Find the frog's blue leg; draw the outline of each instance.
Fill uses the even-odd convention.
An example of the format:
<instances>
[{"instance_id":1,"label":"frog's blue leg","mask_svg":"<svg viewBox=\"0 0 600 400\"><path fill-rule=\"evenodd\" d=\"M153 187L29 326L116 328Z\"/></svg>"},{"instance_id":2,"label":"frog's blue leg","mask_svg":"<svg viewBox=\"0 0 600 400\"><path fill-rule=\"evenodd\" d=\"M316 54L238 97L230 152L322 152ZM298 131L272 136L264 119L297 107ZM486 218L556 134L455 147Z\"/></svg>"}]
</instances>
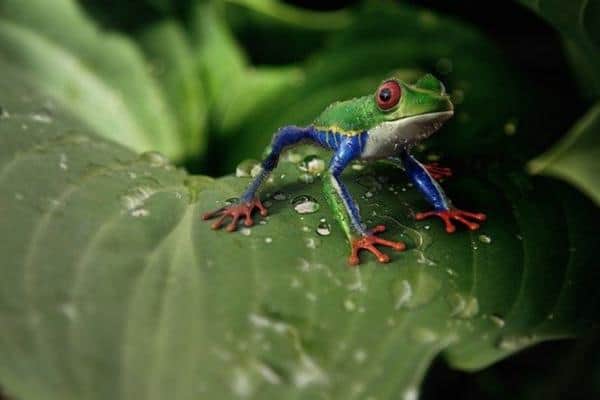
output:
<instances>
[{"instance_id":1,"label":"frog's blue leg","mask_svg":"<svg viewBox=\"0 0 600 400\"><path fill-rule=\"evenodd\" d=\"M394 242L382 239L374 235L385 230L384 226L380 225L371 230L367 230L361 220L358 206L352 198L346 186L341 179L341 174L351 161L360 156L366 139L367 132L357 135L344 137L339 144L327 171L323 177L325 196L333 211L334 216L341 226L351 244L351 254L348 261L351 265L359 264L358 252L363 249L372 252L380 262L389 262L389 257L376 248L377 244L391 247L397 250L403 250L406 246L401 242Z\"/></svg>"},{"instance_id":2,"label":"frog's blue leg","mask_svg":"<svg viewBox=\"0 0 600 400\"><path fill-rule=\"evenodd\" d=\"M256 193L262 184L277 165L281 153L285 148L306 140L314 140L313 136L315 131L313 127L305 127L288 126L281 129L274 135L269 153L266 158L262 161L260 171L242 195L238 204L227 206L212 212L206 213L202 216L204 220L220 217L217 221L211 225L213 229L219 229L224 223L226 218L231 218L231 222L227 226L227 231L233 231L237 229L238 220L243 219L246 226L253 226L252 214L254 209L258 209L263 217L267 215L267 210L256 195Z\"/></svg>"},{"instance_id":3,"label":"frog's blue leg","mask_svg":"<svg viewBox=\"0 0 600 400\"><path fill-rule=\"evenodd\" d=\"M311 140L314 132L314 128L308 127L287 126L282 128L275 134L271 143L269 154L263 160L261 164L261 170L248 187L241 197L239 202L246 202L252 200L256 195L257 191L277 165L281 152L286 148L290 146L295 145L303 141Z\"/></svg>"},{"instance_id":4,"label":"frog's blue leg","mask_svg":"<svg viewBox=\"0 0 600 400\"><path fill-rule=\"evenodd\" d=\"M432 216L436 216L442 219L448 233L454 232L456 228L452 222L453 219L465 225L471 230L475 230L479 228L479 224L467 220L472 219L483 222L486 218L485 214L467 212L454 208L451 202L446 196L442 188L429 173L426 168L405 150L401 153L400 158L406 172L409 177L428 202L433 206L434 210L428 212L418 213L414 216L418 221Z\"/></svg>"},{"instance_id":5,"label":"frog's blue leg","mask_svg":"<svg viewBox=\"0 0 600 400\"><path fill-rule=\"evenodd\" d=\"M446 196L442 188L428 172L426 168L407 151L403 151L400 156L400 160L406 173L417 188L423 195L428 202L433 206L435 210L447 210L451 208L451 202Z\"/></svg>"}]
</instances>

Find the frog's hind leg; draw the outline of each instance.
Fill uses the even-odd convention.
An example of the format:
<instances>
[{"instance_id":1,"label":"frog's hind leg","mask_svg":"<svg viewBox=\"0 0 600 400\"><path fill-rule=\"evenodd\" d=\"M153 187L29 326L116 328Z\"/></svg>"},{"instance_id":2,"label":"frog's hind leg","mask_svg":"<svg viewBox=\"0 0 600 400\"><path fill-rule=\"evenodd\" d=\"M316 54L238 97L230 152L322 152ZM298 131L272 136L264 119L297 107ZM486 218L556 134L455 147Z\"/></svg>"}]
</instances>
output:
<instances>
[{"instance_id":1,"label":"frog's hind leg","mask_svg":"<svg viewBox=\"0 0 600 400\"><path fill-rule=\"evenodd\" d=\"M297 144L303 141L313 140L314 129L310 127L305 128L293 126L287 126L282 128L275 134L271 143L269 154L265 157L261 163L259 173L252 181L244 193L241 195L239 203L234 204L224 207L212 212L205 213L202 218L206 220L214 218L219 218L210 226L214 229L220 229L229 217L230 221L226 229L231 232L237 229L238 220L243 219L245 226L252 226L254 223L252 216L253 211L258 209L261 215L265 217L268 213L267 210L256 195L257 192L266 179L277 165L281 152L286 148Z\"/></svg>"},{"instance_id":2,"label":"frog's hind leg","mask_svg":"<svg viewBox=\"0 0 600 400\"><path fill-rule=\"evenodd\" d=\"M344 231L351 245L351 253L348 261L350 265L356 265L360 263L359 254L360 250L366 250L374 254L379 262L385 263L389 262L389 257L378 249L376 245L388 246L400 251L405 249L404 243L391 241L380 238L374 235L385 230L384 226L380 225L370 230L366 229L362 222L357 204L352 198L346 186L340 178L343 171L350 162L360 155L360 138L350 137L343 141L332 159L328 171L323 175L324 193L336 219Z\"/></svg>"}]
</instances>

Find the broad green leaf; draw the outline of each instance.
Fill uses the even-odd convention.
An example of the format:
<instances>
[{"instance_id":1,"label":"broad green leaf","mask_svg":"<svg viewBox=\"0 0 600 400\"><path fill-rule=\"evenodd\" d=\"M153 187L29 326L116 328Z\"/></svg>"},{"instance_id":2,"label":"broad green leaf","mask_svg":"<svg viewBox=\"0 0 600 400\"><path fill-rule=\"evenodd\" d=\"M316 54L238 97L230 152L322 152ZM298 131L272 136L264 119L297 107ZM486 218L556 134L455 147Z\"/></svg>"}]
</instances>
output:
<instances>
[{"instance_id":1,"label":"broad green leaf","mask_svg":"<svg viewBox=\"0 0 600 400\"><path fill-rule=\"evenodd\" d=\"M198 48L198 61L205 80L210 101L213 124L221 134L226 134L235 128L244 129L241 125L241 121L252 118L254 110L265 104L272 104L272 99L290 87L297 86L302 82L303 73L293 66L264 68L255 68L250 65L246 55L235 40L229 27L225 22L223 16L223 5L213 2L208 4L200 4L196 9L193 20L194 34Z\"/></svg>"},{"instance_id":2,"label":"broad green leaf","mask_svg":"<svg viewBox=\"0 0 600 400\"><path fill-rule=\"evenodd\" d=\"M319 177L311 184L301 183L298 164L283 160L262 195L271 205L266 223L232 234L212 231L198 215L222 205L225 199L238 195L248 183L248 177L203 178L174 168L158 153L137 154L119 145L98 138L61 107L52 102L52 114L41 119L36 111L49 100L31 86L31 77L0 63L1 116L0 121L0 266L0 382L9 394L21 399L213 399L416 398L421 380L433 358L442 353L456 368L477 369L540 341L577 335L598 319L600 304L596 286L600 275L594 263L598 246L598 209L585 198L563 184L542 178L531 178L498 165L487 170L457 169L455 178L443 184L458 206L487 212L489 218L480 231L445 234L439 221L414 222L413 214L427 206L399 170L374 166L344 175L368 224L386 223L385 237L405 240L408 251L392 254L392 263L380 266L366 253L359 269L346 266L348 247L323 198ZM297 214L291 202L299 195L311 195L321 207L313 214ZM323 217L331 226L329 235L320 236L315 232Z\"/></svg>"},{"instance_id":3,"label":"broad green leaf","mask_svg":"<svg viewBox=\"0 0 600 400\"><path fill-rule=\"evenodd\" d=\"M337 30L347 27L351 22L353 18L350 12L345 10L333 11L326 12L320 11L314 11L292 6L279 0L224 0L227 2L247 7L253 10L282 21L289 24L298 26L306 29L325 30Z\"/></svg>"},{"instance_id":4,"label":"broad green leaf","mask_svg":"<svg viewBox=\"0 0 600 400\"><path fill-rule=\"evenodd\" d=\"M67 107L98 134L121 143L137 151L158 149L173 157L180 157L184 148L178 139L173 114L166 105L160 89L152 77L141 53L132 41L120 35L103 32L88 19L73 0L3 0L0 4L0 55L5 60L9 60L27 73L40 89Z\"/></svg>"},{"instance_id":5,"label":"broad green leaf","mask_svg":"<svg viewBox=\"0 0 600 400\"><path fill-rule=\"evenodd\" d=\"M557 0L520 0L520 2L528 7L545 19L559 31L563 37L566 49L570 56L575 69L579 76L581 90L590 97L596 99L600 96L600 46L600 3L596 1L578 0L565 1Z\"/></svg>"},{"instance_id":6,"label":"broad green leaf","mask_svg":"<svg viewBox=\"0 0 600 400\"><path fill-rule=\"evenodd\" d=\"M596 203L600 205L600 185L599 181L600 171L600 126L600 102L593 106L581 120L577 122L561 141L545 153L530 162L528 166L530 172L536 174L542 174L561 178L577 187L592 198Z\"/></svg>"},{"instance_id":7,"label":"broad green leaf","mask_svg":"<svg viewBox=\"0 0 600 400\"><path fill-rule=\"evenodd\" d=\"M169 20L157 24L145 30L141 36L141 42L150 62L153 66L154 75L161 84L170 104L170 109L174 111L177 117L179 138L185 147L185 156L197 156L203 154L206 141L207 102L197 66L194 51L189 43L185 33L175 21Z\"/></svg>"}]
</instances>

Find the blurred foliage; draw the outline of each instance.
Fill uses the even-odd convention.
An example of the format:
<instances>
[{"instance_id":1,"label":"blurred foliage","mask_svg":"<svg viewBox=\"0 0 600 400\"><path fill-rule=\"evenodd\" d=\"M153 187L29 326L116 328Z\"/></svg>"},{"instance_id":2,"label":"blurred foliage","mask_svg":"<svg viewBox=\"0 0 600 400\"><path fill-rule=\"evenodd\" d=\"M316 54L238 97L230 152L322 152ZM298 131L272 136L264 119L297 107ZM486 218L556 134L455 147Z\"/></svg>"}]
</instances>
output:
<instances>
[{"instance_id":1,"label":"blurred foliage","mask_svg":"<svg viewBox=\"0 0 600 400\"><path fill-rule=\"evenodd\" d=\"M200 392L215 398L242 396L313 398L321 390L336 399L376 392L382 399L399 392L411 399L432 359L441 351L452 367L476 370L540 341L586 333L597 318L596 269L591 268L598 239L598 208L561 183L522 174L522 165L558 140L556 146L529 163L530 171L561 177L599 201L598 166L599 109L597 103L564 135L564 123L582 115L581 98L597 102L600 85L598 2L521 1L559 31L581 90L576 91L567 76L561 90L545 86L472 25L425 8L389 2L353 2L345 8L315 11L272 0L149 0L134 2L82 0L85 10L73 0L0 0L0 53L3 95L0 99L0 215L5 259L0 294L1 348L0 381L23 398L130 398L147 389L146 398L196 398ZM429 71L443 79L456 105L456 118L420 149L424 157L449 160L462 177L448 183L452 197L490 213L483 237L465 232L447 237L436 225L415 224L410 215L424 204L411 189L394 196L381 183L404 186L396 171L379 165L351 176L353 192L371 191L375 196L361 199L363 210L379 212L372 222L395 221L392 234L402 234L414 247L386 268L369 264L351 274L343 266L347 246L335 227L326 239L312 233L321 216L333 222L328 210L299 218L288 204L273 204L274 218L248 236L212 234L196 215L223 199L238 194L248 180L229 176L216 181L179 170L158 153L137 153L157 149L194 172L226 173L247 157L258 158L278 126L309 123L330 102L373 92L380 81L397 70L410 82ZM314 185L299 184L296 163L284 162L278 179L266 191L285 190L288 197L308 193L322 203L318 178ZM522 398L560 393L533 377ZM490 398L503 398L493 375L477 374ZM438 264L434 269L422 265L430 258ZM341 327L347 348L339 350Z\"/></svg>"}]
</instances>

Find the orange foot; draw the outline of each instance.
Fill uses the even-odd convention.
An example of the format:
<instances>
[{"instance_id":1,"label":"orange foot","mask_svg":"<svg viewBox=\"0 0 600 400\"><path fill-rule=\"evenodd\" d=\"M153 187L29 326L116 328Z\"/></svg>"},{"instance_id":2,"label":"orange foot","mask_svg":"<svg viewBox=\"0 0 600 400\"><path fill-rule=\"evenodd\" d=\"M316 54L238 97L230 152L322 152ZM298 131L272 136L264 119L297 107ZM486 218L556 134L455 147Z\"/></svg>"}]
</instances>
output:
<instances>
[{"instance_id":1,"label":"orange foot","mask_svg":"<svg viewBox=\"0 0 600 400\"><path fill-rule=\"evenodd\" d=\"M260 211L261 216L267 216L268 212L261 202L259 198L255 198L250 201L231 205L223 207L215 211L203 214L202 218L205 220L211 219L217 217L221 217L211 225L211 229L220 229L223 225L227 217L231 217L231 221L227 226L226 230L230 232L235 231L237 227L238 220L243 217L245 226L252 226L254 222L251 215L256 207Z\"/></svg>"},{"instance_id":2,"label":"orange foot","mask_svg":"<svg viewBox=\"0 0 600 400\"><path fill-rule=\"evenodd\" d=\"M422 220L434 216L441 218L445 224L445 228L448 233L453 233L456 229L455 225L453 224L451 220L457 221L465 225L468 229L473 230L479 229L480 224L470 221L466 218L474 219L480 222L486 220L486 215L482 213L473 213L464 211L457 209L448 209L450 210L433 211L418 213L415 216L416 220Z\"/></svg>"},{"instance_id":3,"label":"orange foot","mask_svg":"<svg viewBox=\"0 0 600 400\"><path fill-rule=\"evenodd\" d=\"M363 249L369 251L375 255L380 263L385 263L389 262L389 256L383 253L376 248L375 245L381 245L390 247L398 251L401 251L405 249L405 244L402 242L396 242L383 239L374 235L377 233L385 232L385 225L378 225L371 230L365 235L351 240L351 254L348 260L349 264L353 266L357 265L361 262L358 256L359 251Z\"/></svg>"},{"instance_id":4,"label":"orange foot","mask_svg":"<svg viewBox=\"0 0 600 400\"><path fill-rule=\"evenodd\" d=\"M450 168L446 167L442 167L436 162L428 164L423 165L425 168L429 173L435 180L439 180L443 178L452 176L452 171Z\"/></svg>"}]
</instances>

